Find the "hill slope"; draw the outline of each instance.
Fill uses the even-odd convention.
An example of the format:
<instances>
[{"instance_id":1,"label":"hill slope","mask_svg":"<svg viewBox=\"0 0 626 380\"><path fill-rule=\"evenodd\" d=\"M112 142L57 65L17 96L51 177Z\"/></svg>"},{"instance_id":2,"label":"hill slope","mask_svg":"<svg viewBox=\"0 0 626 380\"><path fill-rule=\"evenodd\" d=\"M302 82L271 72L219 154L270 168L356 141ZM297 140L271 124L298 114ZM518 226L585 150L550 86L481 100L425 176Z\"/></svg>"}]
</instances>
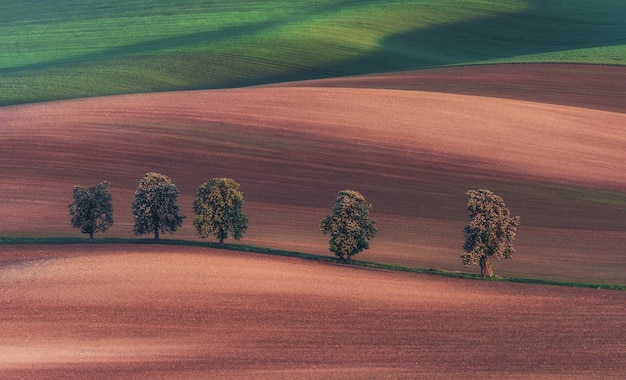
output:
<instances>
[{"instance_id":1,"label":"hill slope","mask_svg":"<svg viewBox=\"0 0 626 380\"><path fill-rule=\"evenodd\" d=\"M427 91L521 100L626 113L626 88L626 66L613 66L566 64L493 64L436 68L384 74L377 74L305 81L280 84L280 86L333 87L368 88Z\"/></svg>"},{"instance_id":2,"label":"hill slope","mask_svg":"<svg viewBox=\"0 0 626 380\"><path fill-rule=\"evenodd\" d=\"M247 1L209 2L198 0L176 1L67 0L51 2L26 1L4 1L0 19L0 89L0 105L100 95L187 89L232 87L297 80L394 71L446 65L503 62L572 62L625 65L626 61L626 25L623 21L626 5L622 0L553 2L537 1L481 1L469 0L425 1L389 0L349 1L326 0L306 1Z\"/></svg>"},{"instance_id":3,"label":"hill slope","mask_svg":"<svg viewBox=\"0 0 626 380\"><path fill-rule=\"evenodd\" d=\"M130 236L132 220L129 203L138 181L148 170L168 174L181 189L183 210L190 216L194 189L209 178L227 176L240 182L247 201L245 208L250 217L250 228L244 242L316 253L327 253L327 241L318 231L318 222L331 208L337 190L348 188L359 189L374 206L374 215L379 221L380 233L363 259L455 270L461 268L462 228L466 220L463 192L471 188L488 188L502 195L514 214L522 215L515 261L495 265L496 273L556 279L625 283L626 264L622 249L626 244L626 170L622 152L626 151L625 114L521 101L410 91L354 88L294 87L257 88L135 95L0 108L5 130L0 139L0 232L16 235L77 234L70 228L67 210L73 184L88 185L109 179L114 193L116 223L110 235ZM176 237L194 237L190 219Z\"/></svg>"},{"instance_id":4,"label":"hill slope","mask_svg":"<svg viewBox=\"0 0 626 380\"><path fill-rule=\"evenodd\" d=\"M587 378L620 376L626 369L623 359L625 322L623 316L624 292L470 281L351 268L296 260L187 247L73 245L69 246L9 246L0 259L0 341L0 375L3 379L46 378L275 378L279 377L318 378L516 378L558 376Z\"/></svg>"}]
</instances>

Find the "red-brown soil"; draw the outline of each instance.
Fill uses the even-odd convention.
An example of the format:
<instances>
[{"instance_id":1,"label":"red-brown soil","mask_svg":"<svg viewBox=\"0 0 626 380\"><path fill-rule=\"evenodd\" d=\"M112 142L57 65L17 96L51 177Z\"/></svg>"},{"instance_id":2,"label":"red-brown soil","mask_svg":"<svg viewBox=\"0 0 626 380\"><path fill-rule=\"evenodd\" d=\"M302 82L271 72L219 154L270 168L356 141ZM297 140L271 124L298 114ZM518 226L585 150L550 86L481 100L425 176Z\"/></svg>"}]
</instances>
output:
<instances>
[{"instance_id":1,"label":"red-brown soil","mask_svg":"<svg viewBox=\"0 0 626 380\"><path fill-rule=\"evenodd\" d=\"M337 191L348 187L361 191L374 206L373 216L379 220L379 235L359 258L461 271L462 226L466 223L464 192L471 188L488 188L502 195L513 213L523 216L517 240L518 255L511 261L494 265L497 274L592 282L625 282L626 200L626 114L532 102L463 95L382 89L330 87L264 87L241 89L136 95L25 105L0 109L0 229L3 235L79 235L70 227L67 209L73 184L88 185L109 179L114 194L115 224L107 236L130 236L132 228L130 205L136 184L146 172L155 171L169 175L182 192L181 204L188 217L176 238L193 238L191 202L197 186L210 178L228 176L240 182L247 201L244 209L250 218L250 228L242 243L327 254L327 239L318 232L318 222L331 209Z\"/></svg>"},{"instance_id":2,"label":"red-brown soil","mask_svg":"<svg viewBox=\"0 0 626 380\"><path fill-rule=\"evenodd\" d=\"M373 205L380 232L369 249L357 258L461 271L462 226L466 223L464 192L471 188L486 187L502 195L513 213L522 215L515 260L494 263L495 274L588 282L626 283L626 160L626 114L623 105L626 77L622 68L584 66L514 65L437 70L270 87L109 97L0 108L0 236L75 236L67 209L73 184L89 185L109 179L114 197L115 226L105 236L131 236L131 199L138 181L148 170L168 174L181 191L180 205L188 217L176 238L194 239L191 205L196 187L210 178L228 176L240 181L251 226L241 243L327 254L327 239L318 232L318 222L331 208L337 190L351 188L361 191ZM462 280L361 269L282 258L187 247L80 245L0 246L0 378L452 378L620 378L626 371L624 292Z\"/></svg>"},{"instance_id":3,"label":"red-brown soil","mask_svg":"<svg viewBox=\"0 0 626 380\"><path fill-rule=\"evenodd\" d=\"M282 258L189 247L80 245L64 246L3 246L0 267L0 375L1 379L46 378L478 378L617 378L626 373L625 320L623 313L626 296L624 292L460 280L432 276L368 270Z\"/></svg>"},{"instance_id":4,"label":"red-brown soil","mask_svg":"<svg viewBox=\"0 0 626 380\"><path fill-rule=\"evenodd\" d=\"M626 66L606 66L571 64L501 64L494 65L460 66L428 69L398 73L328 79L315 81L297 82L289 85L299 86L352 87L410 90L430 91L531 101L619 112L626 112L626 91L625 87L626 77Z\"/></svg>"}]
</instances>

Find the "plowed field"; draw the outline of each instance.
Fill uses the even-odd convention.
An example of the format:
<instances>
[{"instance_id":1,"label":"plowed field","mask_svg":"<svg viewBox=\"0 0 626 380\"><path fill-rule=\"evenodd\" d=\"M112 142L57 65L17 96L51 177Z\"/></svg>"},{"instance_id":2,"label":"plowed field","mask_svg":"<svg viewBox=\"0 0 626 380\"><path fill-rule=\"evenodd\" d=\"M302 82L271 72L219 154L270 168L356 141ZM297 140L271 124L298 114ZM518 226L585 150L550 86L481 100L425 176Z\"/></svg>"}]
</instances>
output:
<instances>
[{"instance_id":1,"label":"plowed field","mask_svg":"<svg viewBox=\"0 0 626 380\"><path fill-rule=\"evenodd\" d=\"M79 235L70 227L67 206L71 201L71 187L110 180L114 198L115 224L107 236L130 236L132 229L131 200L136 185L145 172L154 171L169 175L181 191L181 208L189 216L176 238L194 238L191 205L197 186L212 177L232 177L241 184L251 225L243 243L327 254L327 239L318 232L318 222L331 209L336 191L348 188L360 191L374 207L373 216L379 220L379 235L359 258L452 270L461 269L462 228L466 221L464 192L471 188L489 188L502 196L513 213L523 218L517 240L518 257L506 263L495 263L496 274L594 282L626 282L623 249L626 244L626 114L583 107L576 107L490 97L378 88L378 78L348 78L343 86L299 83L297 87L263 87L227 90L149 94L77 100L0 108L0 231L6 235ZM590 91L592 80L581 81L580 91L616 105L626 79L610 67L605 70L614 85L604 93ZM528 65L528 87L539 93L559 94L544 66ZM467 84L485 74L485 68L466 69ZM407 74L385 78L391 87L399 85ZM406 79L407 86L415 88L416 79ZM521 95L532 93L527 88L517 91ZM523 65L508 65L520 71ZM520 83L519 71L513 81Z\"/></svg>"},{"instance_id":2,"label":"plowed field","mask_svg":"<svg viewBox=\"0 0 626 380\"><path fill-rule=\"evenodd\" d=\"M77 245L69 246L16 246L2 248L0 287L0 378L49 378L497 378L612 378L626 373L623 309L626 299L622 292L472 281L360 269L290 259L186 247Z\"/></svg>"},{"instance_id":3,"label":"plowed field","mask_svg":"<svg viewBox=\"0 0 626 380\"><path fill-rule=\"evenodd\" d=\"M106 236L130 237L132 229L131 200L138 180L150 170L169 175L181 192L180 205L187 218L175 238L194 239L191 205L197 186L214 177L230 177L240 182L250 226L242 243L327 255L327 240L318 230L319 220L331 210L337 190L358 189L374 207L371 215L378 220L379 234L359 259L460 271L465 219L465 190L486 187L502 196L513 213L521 216L514 260L493 263L497 275L599 283L626 284L626 115L623 104L626 75L621 67L557 66L512 66L463 68L227 90L160 93L75 100L0 108L0 235L5 236L79 236L70 226L68 209L73 186L111 181L115 224ZM621 378L626 372L624 292L462 280L362 269L288 259L188 247L88 245L0 245L0 378L417 378Z\"/></svg>"}]
</instances>

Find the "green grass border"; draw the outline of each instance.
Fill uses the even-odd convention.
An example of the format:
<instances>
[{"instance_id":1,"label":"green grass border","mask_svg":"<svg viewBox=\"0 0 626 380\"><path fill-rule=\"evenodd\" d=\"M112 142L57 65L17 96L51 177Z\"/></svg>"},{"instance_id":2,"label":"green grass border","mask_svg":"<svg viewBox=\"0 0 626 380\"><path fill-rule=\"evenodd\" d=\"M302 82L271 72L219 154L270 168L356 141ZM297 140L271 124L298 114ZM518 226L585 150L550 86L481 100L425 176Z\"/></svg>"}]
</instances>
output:
<instances>
[{"instance_id":1,"label":"green grass border","mask_svg":"<svg viewBox=\"0 0 626 380\"><path fill-rule=\"evenodd\" d=\"M612 290L626 290L626 285L612 284L601 284L546 280L538 279L514 277L503 277L499 276L483 279L478 275L465 272L413 267L368 261L354 260L349 264L335 257L247 245L239 244L225 244L221 248L217 242L210 242L174 239L161 239L157 241L149 238L101 238L91 241L85 238L71 237L0 237L0 245L49 244L67 245L74 244L142 244L202 247L235 251L296 258L307 260L364 268L433 275L463 279L543 285Z\"/></svg>"}]
</instances>

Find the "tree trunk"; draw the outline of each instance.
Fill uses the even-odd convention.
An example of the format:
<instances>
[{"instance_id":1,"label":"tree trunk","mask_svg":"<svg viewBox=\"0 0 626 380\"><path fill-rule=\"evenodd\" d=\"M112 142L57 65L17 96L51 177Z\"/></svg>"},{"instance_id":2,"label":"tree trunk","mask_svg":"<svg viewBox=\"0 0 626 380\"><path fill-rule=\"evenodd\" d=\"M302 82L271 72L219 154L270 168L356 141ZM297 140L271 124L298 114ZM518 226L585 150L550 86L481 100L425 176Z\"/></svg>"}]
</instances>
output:
<instances>
[{"instance_id":1,"label":"tree trunk","mask_svg":"<svg viewBox=\"0 0 626 380\"><path fill-rule=\"evenodd\" d=\"M481 271L481 275L480 273L481 278L489 277L493 277L493 273L490 262L485 258L481 258L480 263Z\"/></svg>"},{"instance_id":2,"label":"tree trunk","mask_svg":"<svg viewBox=\"0 0 626 380\"><path fill-rule=\"evenodd\" d=\"M94 240L94 233L93 231L89 233L90 235L89 239L92 240Z\"/></svg>"},{"instance_id":3,"label":"tree trunk","mask_svg":"<svg viewBox=\"0 0 626 380\"><path fill-rule=\"evenodd\" d=\"M222 237L219 241L219 247L224 247L224 240Z\"/></svg>"},{"instance_id":4,"label":"tree trunk","mask_svg":"<svg viewBox=\"0 0 626 380\"><path fill-rule=\"evenodd\" d=\"M159 240L159 231L157 227L156 226L154 230L155 240Z\"/></svg>"},{"instance_id":5,"label":"tree trunk","mask_svg":"<svg viewBox=\"0 0 626 380\"><path fill-rule=\"evenodd\" d=\"M483 257L480 261L480 266L481 272L480 274L481 278L485 278L487 274L487 267L488 263L487 259Z\"/></svg>"}]
</instances>

